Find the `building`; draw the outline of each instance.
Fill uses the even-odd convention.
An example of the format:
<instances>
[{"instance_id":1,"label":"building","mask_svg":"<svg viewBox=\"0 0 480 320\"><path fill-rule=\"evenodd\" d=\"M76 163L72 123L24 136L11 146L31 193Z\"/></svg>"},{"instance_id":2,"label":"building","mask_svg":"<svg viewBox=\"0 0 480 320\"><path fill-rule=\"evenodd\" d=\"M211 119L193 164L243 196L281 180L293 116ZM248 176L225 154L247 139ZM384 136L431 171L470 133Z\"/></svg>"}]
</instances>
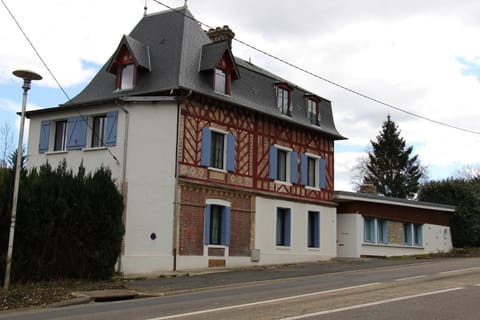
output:
<instances>
[{"instance_id":1,"label":"building","mask_svg":"<svg viewBox=\"0 0 480 320\"><path fill-rule=\"evenodd\" d=\"M337 209L337 224L338 244L337 253L338 257L382 257L425 254L443 252L449 252L452 248L452 241L449 223L449 215L455 211L454 207L445 205L387 197L364 193L355 193L340 191L335 191L334 198L339 205Z\"/></svg>"},{"instance_id":2,"label":"building","mask_svg":"<svg viewBox=\"0 0 480 320\"><path fill-rule=\"evenodd\" d=\"M233 31L226 26L204 31L187 8L145 15L130 34L123 36L112 56L83 91L70 101L58 107L28 112L30 131L28 146L29 166L39 166L47 161L54 166L65 158L70 167L77 168L81 161L88 171L103 165L110 168L125 198L124 218L126 230L120 263L122 271L128 274L148 273L164 270L279 263L329 259L336 256L336 204L333 199L334 181L334 141L345 138L336 130L330 101L233 55L232 50Z\"/></svg>"}]
</instances>

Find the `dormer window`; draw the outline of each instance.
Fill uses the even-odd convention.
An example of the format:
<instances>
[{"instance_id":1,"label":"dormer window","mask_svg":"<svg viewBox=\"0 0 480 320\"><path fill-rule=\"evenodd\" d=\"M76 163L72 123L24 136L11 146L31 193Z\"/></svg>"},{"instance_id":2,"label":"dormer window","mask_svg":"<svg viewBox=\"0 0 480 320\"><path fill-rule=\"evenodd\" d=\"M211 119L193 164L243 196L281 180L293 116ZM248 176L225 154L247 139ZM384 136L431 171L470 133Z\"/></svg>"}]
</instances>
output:
<instances>
[{"instance_id":1,"label":"dormer window","mask_svg":"<svg viewBox=\"0 0 480 320\"><path fill-rule=\"evenodd\" d=\"M277 98L277 107L283 115L284 114L290 116L291 114L291 91L292 91L291 87L286 84L278 84L276 88Z\"/></svg>"},{"instance_id":2,"label":"dormer window","mask_svg":"<svg viewBox=\"0 0 480 320\"><path fill-rule=\"evenodd\" d=\"M118 76L118 80L119 84L118 89L121 90L129 90L134 88L135 72L135 67L133 63L131 64L122 65L121 69Z\"/></svg>"},{"instance_id":3,"label":"dormer window","mask_svg":"<svg viewBox=\"0 0 480 320\"><path fill-rule=\"evenodd\" d=\"M306 101L307 107L307 116L309 120L312 125L319 125L320 121L320 115L319 102L317 98L313 97L307 97Z\"/></svg>"},{"instance_id":4,"label":"dormer window","mask_svg":"<svg viewBox=\"0 0 480 320\"><path fill-rule=\"evenodd\" d=\"M225 94L229 94L229 88L228 77L227 73L223 70L219 68L215 68L214 85L214 89L216 92Z\"/></svg>"}]
</instances>

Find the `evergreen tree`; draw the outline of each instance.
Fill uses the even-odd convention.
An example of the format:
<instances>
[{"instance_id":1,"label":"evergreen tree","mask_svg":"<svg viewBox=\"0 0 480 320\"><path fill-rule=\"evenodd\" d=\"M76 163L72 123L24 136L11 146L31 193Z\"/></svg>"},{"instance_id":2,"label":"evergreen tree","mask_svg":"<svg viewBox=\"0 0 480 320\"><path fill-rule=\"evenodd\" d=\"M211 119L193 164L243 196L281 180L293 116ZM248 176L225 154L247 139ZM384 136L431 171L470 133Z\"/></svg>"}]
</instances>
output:
<instances>
[{"instance_id":1,"label":"evergreen tree","mask_svg":"<svg viewBox=\"0 0 480 320\"><path fill-rule=\"evenodd\" d=\"M372 147L372 151L368 153L368 158L366 164L366 172L364 176L364 181L373 184L377 189L378 193L387 196L402 198L412 198L419 188L419 180L427 175L425 169L421 166L417 155L412 155L413 146L406 147L405 141L400 135L400 131L394 121L388 116L386 121L382 124L382 129L377 137L375 141L370 140Z\"/></svg>"}]
</instances>

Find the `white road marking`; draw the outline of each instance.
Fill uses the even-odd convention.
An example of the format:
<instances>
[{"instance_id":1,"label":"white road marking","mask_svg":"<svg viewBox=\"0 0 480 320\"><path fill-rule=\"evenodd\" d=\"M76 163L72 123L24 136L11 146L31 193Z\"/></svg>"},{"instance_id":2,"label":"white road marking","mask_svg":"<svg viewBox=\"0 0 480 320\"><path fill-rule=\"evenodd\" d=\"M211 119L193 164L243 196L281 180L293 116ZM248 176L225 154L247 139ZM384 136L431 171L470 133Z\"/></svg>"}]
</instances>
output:
<instances>
[{"instance_id":1,"label":"white road marking","mask_svg":"<svg viewBox=\"0 0 480 320\"><path fill-rule=\"evenodd\" d=\"M458 273L466 271L468 271L480 269L480 267L472 267L470 268L460 269L448 271L441 272L438 274L443 274Z\"/></svg>"},{"instance_id":2,"label":"white road marking","mask_svg":"<svg viewBox=\"0 0 480 320\"><path fill-rule=\"evenodd\" d=\"M426 275L420 275L418 276L407 277L405 278L396 279L393 281L403 281L417 279L426 277Z\"/></svg>"},{"instance_id":3,"label":"white road marking","mask_svg":"<svg viewBox=\"0 0 480 320\"><path fill-rule=\"evenodd\" d=\"M160 320L173 319L183 317L192 316L214 312L223 311L253 306L278 302L283 301L296 299L325 294L332 293L349 290L371 286L378 285L382 283L376 282L377 283L372 283L360 285L341 288L323 291L316 292L305 294L286 297L282 298L274 299L242 304L216 308L185 313L166 316L154 318L146 319L144 320Z\"/></svg>"},{"instance_id":4,"label":"white road marking","mask_svg":"<svg viewBox=\"0 0 480 320\"><path fill-rule=\"evenodd\" d=\"M378 301L357 305L340 308L336 309L321 311L319 312L302 315L284 318L280 320L293 320L302 319L328 314L357 309L372 306L404 300L409 299L426 296L455 291L464 289L464 287L458 287L454 288L428 292L414 295L406 296L395 298Z\"/></svg>"}]
</instances>

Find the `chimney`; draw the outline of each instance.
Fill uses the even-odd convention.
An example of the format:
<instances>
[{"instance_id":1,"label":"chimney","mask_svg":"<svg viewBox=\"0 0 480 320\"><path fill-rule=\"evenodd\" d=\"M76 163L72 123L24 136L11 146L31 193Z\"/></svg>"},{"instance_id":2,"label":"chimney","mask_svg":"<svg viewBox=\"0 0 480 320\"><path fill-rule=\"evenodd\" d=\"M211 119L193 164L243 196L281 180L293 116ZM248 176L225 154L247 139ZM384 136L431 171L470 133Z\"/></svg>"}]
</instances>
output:
<instances>
[{"instance_id":1,"label":"chimney","mask_svg":"<svg viewBox=\"0 0 480 320\"><path fill-rule=\"evenodd\" d=\"M377 193L377 189L375 185L371 183L366 183L364 182L360 187L360 193L372 194L376 194Z\"/></svg>"},{"instance_id":2,"label":"chimney","mask_svg":"<svg viewBox=\"0 0 480 320\"><path fill-rule=\"evenodd\" d=\"M210 39L214 42L218 42L222 41L227 40L230 46L232 45L232 39L234 38L235 34L229 27L228 25L224 25L223 27L218 27L214 29L212 28L210 29L206 32Z\"/></svg>"}]
</instances>

